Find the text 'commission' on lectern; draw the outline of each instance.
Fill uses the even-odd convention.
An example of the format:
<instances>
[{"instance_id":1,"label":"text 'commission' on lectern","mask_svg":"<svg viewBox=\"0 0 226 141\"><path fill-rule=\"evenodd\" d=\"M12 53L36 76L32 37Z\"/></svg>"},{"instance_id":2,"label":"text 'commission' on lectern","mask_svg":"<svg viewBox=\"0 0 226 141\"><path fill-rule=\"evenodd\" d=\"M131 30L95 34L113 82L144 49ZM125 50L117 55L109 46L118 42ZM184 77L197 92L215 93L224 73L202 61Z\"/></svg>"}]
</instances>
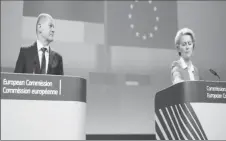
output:
<instances>
[{"instance_id":1,"label":"text 'commission' on lectern","mask_svg":"<svg viewBox=\"0 0 226 141\"><path fill-rule=\"evenodd\" d=\"M11 140L50 140L84 140L86 135L85 134L86 108L86 80L82 78L76 77L63 76L49 75L27 74L1 73L1 139L6 140L10 139Z\"/></svg>"},{"instance_id":2,"label":"text 'commission' on lectern","mask_svg":"<svg viewBox=\"0 0 226 141\"><path fill-rule=\"evenodd\" d=\"M156 139L161 140L167 139L180 140L188 139L191 140L226 140L226 82L218 82L196 81L188 81L186 82L182 82L165 89L157 93L155 99L155 121Z\"/></svg>"}]
</instances>

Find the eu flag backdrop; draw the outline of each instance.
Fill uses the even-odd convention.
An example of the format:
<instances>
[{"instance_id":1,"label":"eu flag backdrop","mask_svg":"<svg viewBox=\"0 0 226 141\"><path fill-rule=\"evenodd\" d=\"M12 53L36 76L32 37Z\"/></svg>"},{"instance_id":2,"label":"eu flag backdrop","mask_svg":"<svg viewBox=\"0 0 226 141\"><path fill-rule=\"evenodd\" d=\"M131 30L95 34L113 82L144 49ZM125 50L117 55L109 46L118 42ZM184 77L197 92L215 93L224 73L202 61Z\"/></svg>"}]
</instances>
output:
<instances>
[{"instance_id":1,"label":"eu flag backdrop","mask_svg":"<svg viewBox=\"0 0 226 141\"><path fill-rule=\"evenodd\" d=\"M136 0L134 1L108 1L107 4L107 37L108 44L111 46L129 46L144 47L155 48L174 49L174 38L176 34L177 30L177 1L140 1Z\"/></svg>"},{"instance_id":2,"label":"eu flag backdrop","mask_svg":"<svg viewBox=\"0 0 226 141\"><path fill-rule=\"evenodd\" d=\"M104 21L104 3L101 1L24 1L24 6L23 15L26 16L33 16L37 17L40 13L47 13L54 17L54 18L59 19L74 21L82 21L96 23L103 23Z\"/></svg>"}]
</instances>

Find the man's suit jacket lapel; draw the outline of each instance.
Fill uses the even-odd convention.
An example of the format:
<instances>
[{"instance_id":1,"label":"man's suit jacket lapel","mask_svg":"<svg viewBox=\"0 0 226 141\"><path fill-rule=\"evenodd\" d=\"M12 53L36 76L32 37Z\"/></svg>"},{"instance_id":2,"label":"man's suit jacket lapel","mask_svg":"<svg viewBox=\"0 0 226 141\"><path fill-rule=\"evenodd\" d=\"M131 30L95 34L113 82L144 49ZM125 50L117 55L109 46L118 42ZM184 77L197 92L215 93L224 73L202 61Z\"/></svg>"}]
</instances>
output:
<instances>
[{"instance_id":1,"label":"man's suit jacket lapel","mask_svg":"<svg viewBox=\"0 0 226 141\"><path fill-rule=\"evenodd\" d=\"M34 68L33 73L40 74L41 73L40 69L40 65L38 51L37 46L37 42L36 42L30 47L32 48L31 51L33 57L34 55L34 66L31 66Z\"/></svg>"}]
</instances>

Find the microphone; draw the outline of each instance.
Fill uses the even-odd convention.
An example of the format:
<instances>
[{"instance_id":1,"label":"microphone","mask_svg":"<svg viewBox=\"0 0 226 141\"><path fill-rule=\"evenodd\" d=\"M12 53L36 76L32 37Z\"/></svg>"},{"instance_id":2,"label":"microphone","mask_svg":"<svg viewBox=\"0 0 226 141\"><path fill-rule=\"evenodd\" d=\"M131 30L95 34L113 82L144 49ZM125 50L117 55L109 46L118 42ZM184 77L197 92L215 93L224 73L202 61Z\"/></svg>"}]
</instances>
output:
<instances>
[{"instance_id":1,"label":"microphone","mask_svg":"<svg viewBox=\"0 0 226 141\"><path fill-rule=\"evenodd\" d=\"M215 71L211 69L208 70L214 75L217 76L220 81L220 78L216 71Z\"/></svg>"}]
</instances>

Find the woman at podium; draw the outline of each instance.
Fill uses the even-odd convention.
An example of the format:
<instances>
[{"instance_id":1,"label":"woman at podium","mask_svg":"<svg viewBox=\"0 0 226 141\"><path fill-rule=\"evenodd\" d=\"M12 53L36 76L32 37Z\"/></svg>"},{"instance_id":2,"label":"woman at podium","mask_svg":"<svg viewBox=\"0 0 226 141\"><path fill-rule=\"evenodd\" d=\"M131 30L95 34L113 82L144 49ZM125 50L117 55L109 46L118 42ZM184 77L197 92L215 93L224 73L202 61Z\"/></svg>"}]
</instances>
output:
<instances>
[{"instance_id":1,"label":"woman at podium","mask_svg":"<svg viewBox=\"0 0 226 141\"><path fill-rule=\"evenodd\" d=\"M175 84L184 81L191 80L199 80L199 75L198 70L193 64L191 60L195 46L195 35L193 31L191 29L187 28L183 28L178 31L175 37L175 44L179 57L179 59L178 60L173 62L171 68L171 75L172 83Z\"/></svg>"}]
</instances>

